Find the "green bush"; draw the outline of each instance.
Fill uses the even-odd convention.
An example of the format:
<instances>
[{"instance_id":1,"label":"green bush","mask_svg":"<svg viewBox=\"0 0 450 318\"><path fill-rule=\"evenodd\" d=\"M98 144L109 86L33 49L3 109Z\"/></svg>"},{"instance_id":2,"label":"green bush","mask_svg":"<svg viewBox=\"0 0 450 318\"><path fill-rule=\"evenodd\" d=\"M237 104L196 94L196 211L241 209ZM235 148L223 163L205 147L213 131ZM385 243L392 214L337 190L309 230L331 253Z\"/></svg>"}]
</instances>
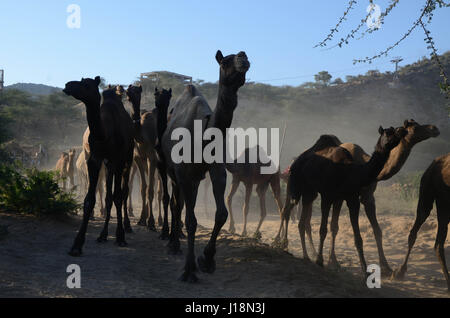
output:
<instances>
[{"instance_id":1,"label":"green bush","mask_svg":"<svg viewBox=\"0 0 450 318\"><path fill-rule=\"evenodd\" d=\"M50 215L63 215L76 213L80 206L76 201L73 194L69 192L64 192L58 185L58 178L54 172L40 171L35 168L29 169L24 169L16 165L10 165L0 164L0 209L17 213L30 214L39 216Z\"/></svg>"}]
</instances>

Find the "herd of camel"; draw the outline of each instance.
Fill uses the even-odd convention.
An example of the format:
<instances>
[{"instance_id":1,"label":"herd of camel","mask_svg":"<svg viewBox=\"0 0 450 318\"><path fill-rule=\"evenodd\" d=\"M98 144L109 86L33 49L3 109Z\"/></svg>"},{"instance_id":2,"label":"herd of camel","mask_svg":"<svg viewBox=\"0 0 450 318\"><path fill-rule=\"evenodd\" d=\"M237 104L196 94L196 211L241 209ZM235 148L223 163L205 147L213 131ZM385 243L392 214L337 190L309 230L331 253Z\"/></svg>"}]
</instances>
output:
<instances>
[{"instance_id":1,"label":"herd of camel","mask_svg":"<svg viewBox=\"0 0 450 318\"><path fill-rule=\"evenodd\" d=\"M176 141L170 137L176 128L186 128L193 134L194 120L201 120L203 132L209 128L217 128L226 136L225 130L230 127L238 101L237 91L245 84L245 77L250 65L245 52L223 56L220 50L215 55L220 69L217 105L213 111L195 86L189 84L168 111L172 94L171 89L155 89L155 108L151 111L140 111L142 86L131 85L125 90L119 85L99 91L100 77L83 79L66 83L63 92L85 103L88 127L84 133L82 150L76 162L81 182L88 189L84 201L82 223L69 254L73 256L81 256L88 223L93 214L97 191L103 192L101 184L106 183L105 207L100 196L101 212L105 219L104 226L97 240L102 243L107 240L111 207L114 202L117 212L116 244L126 246L125 232L132 232L130 222L131 206L127 206L130 192L130 175L140 170L142 209L138 224L156 230L153 208L155 182L158 183L159 223L162 227L160 238L169 240L168 249L171 254L180 254L180 238L184 236L182 229L181 213L184 207L188 249L181 281L197 282L196 269L212 274L215 270L216 239L230 214L230 233L235 231L232 209L232 198L241 182L245 184L244 222L243 235L247 235L246 228L249 203L254 184L260 200L261 215L254 237L261 237L260 228L266 215L265 194L270 184L281 216L280 227L273 245L280 248L288 248L287 232L292 208L303 200L298 225L304 258L309 260L305 240L306 233L313 252L317 255L316 263L323 266L323 246L327 233L329 212L332 207L329 265L339 265L334 250L340 213L343 202L347 204L362 271L366 275L367 268L358 222L360 206L362 202L373 230L377 245L382 275L400 278L405 275L409 256L419 229L429 215L436 201L438 225L435 249L450 291L450 281L445 259L444 248L450 216L450 153L435 159L422 176L416 219L408 239L408 251L403 264L398 271L392 271L385 257L382 244L382 232L377 221L374 194L378 181L389 179L401 169L415 144L439 135L438 127L431 125L421 125L413 120L406 120L399 128L378 128L379 137L371 156L356 144L343 143L334 135L322 135L313 146L299 155L285 172L266 175L260 173L260 163L174 163L170 153ZM215 221L211 236L202 254L195 260L194 248L197 220L194 212L200 182L205 178L208 172L216 204ZM311 225L312 206L319 193L321 197L320 247L316 253L312 240ZM57 165L58 170L73 183L75 150L71 149L68 153L63 153ZM283 206L280 194L280 179L287 182L286 200ZM232 175L231 188L225 201L227 169ZM132 106L131 115L126 111L121 98L125 94ZM168 183L169 179L172 187L169 196ZM168 217L170 204L171 224Z\"/></svg>"}]
</instances>

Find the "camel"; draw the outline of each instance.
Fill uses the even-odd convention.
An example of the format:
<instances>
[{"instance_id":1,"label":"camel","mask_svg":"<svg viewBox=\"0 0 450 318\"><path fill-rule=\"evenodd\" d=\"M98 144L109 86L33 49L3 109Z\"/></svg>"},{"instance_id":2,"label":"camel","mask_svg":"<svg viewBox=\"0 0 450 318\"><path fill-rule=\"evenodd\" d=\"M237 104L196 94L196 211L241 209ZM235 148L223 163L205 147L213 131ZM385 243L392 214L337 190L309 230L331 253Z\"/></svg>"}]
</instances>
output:
<instances>
[{"instance_id":1,"label":"camel","mask_svg":"<svg viewBox=\"0 0 450 318\"><path fill-rule=\"evenodd\" d=\"M378 176L376 181L361 189L360 201L364 206L366 214L373 230L378 249L380 266L383 276L387 277L391 275L392 271L385 257L382 242L382 232L376 217L376 207L374 194L378 181L387 180L397 173L405 163L410 154L412 149L416 144L425 140L439 136L440 132L436 126L427 124L421 125L412 119L405 120L402 128L406 130L406 134L395 148L391 150L387 162ZM332 231L331 246L329 260L330 266L339 266L335 253L335 241L338 230L338 221L342 202L338 201L333 203L331 227ZM332 147L339 146L347 150L351 155L355 163L363 164L369 161L370 157L360 146L350 143L342 143L336 138L330 146ZM315 252L310 233L308 235L312 249ZM310 223L311 216L306 216L307 223ZM306 224L306 230L310 231L310 224Z\"/></svg>"},{"instance_id":2,"label":"camel","mask_svg":"<svg viewBox=\"0 0 450 318\"><path fill-rule=\"evenodd\" d=\"M88 124L90 132L89 136L90 156L87 163L88 167L89 182L88 191L84 200L83 217L82 223L69 254L75 256L81 256L89 219L92 214L95 204L95 195L101 166L104 161L107 170L106 183L106 215L104 227L97 241L102 242L107 241L109 219L113 201L116 208L117 216L116 243L120 246L127 246L124 227L129 226L129 221L127 212L128 182L130 170L133 158L134 140L134 129L133 122L126 111L120 98L116 93L117 88L109 88L102 91L103 103L101 104L101 97L99 91L100 77L98 76L93 79L88 78L66 83L63 92L79 100L85 104ZM122 207L124 211L124 221L122 221ZM114 194L111 188L114 180Z\"/></svg>"},{"instance_id":3,"label":"camel","mask_svg":"<svg viewBox=\"0 0 450 318\"><path fill-rule=\"evenodd\" d=\"M84 135L87 139L83 138L83 148L78 157L76 163L77 172L80 185L80 189L81 193L87 193L89 181L87 163L89 156L88 149L88 145L89 127L85 131ZM105 176L105 167L103 163L100 171L98 181L97 188L97 192L99 196L100 204L100 210L101 216L105 217L105 211L103 201L104 186ZM84 142L86 140L86 145Z\"/></svg>"},{"instance_id":4,"label":"camel","mask_svg":"<svg viewBox=\"0 0 450 318\"><path fill-rule=\"evenodd\" d=\"M148 230L156 231L155 222L153 214L153 202L154 194L155 174L158 160L155 147L157 142L157 136L158 134L155 114L152 112L146 112L141 115L140 110L140 105L142 90L142 86L134 86L130 85L126 91L127 97L133 107L132 118L134 122L136 134L135 140L136 146L134 152L134 161L140 173L141 179L141 187L142 209L141 216L138 225L147 225ZM165 96L166 108L169 105L171 96L171 88L170 90L161 92ZM160 95L160 92L155 87L155 102ZM168 230L164 229L164 223L162 236L168 236ZM148 186L145 179L147 173L149 179ZM165 119L167 122L167 114Z\"/></svg>"},{"instance_id":5,"label":"camel","mask_svg":"<svg viewBox=\"0 0 450 318\"><path fill-rule=\"evenodd\" d=\"M193 85L187 85L184 91L179 97L174 105L172 114L161 140L161 150L168 174L172 181L172 196L171 200L172 224L170 235L169 248L171 253L178 253L180 249L179 234L181 227L179 223L181 211L184 205L186 209L185 223L187 230L188 249L184 271L179 280L195 283L198 279L195 273L197 268L194 249L197 221L194 210L200 181L205 178L205 173L209 172L212 183L216 206L215 224L209 241L202 255L197 260L200 270L209 273L213 273L216 267L214 258L216 251L216 243L217 237L222 227L226 222L228 213L224 199L224 195L226 184L226 171L223 156L221 162L206 163L202 158L201 163L194 163L194 153L202 150L210 143L204 142L200 143L189 142L195 149L191 152L190 161L175 163L171 153L173 148L180 141L172 140L172 134L176 128L186 128L193 137L195 119L200 121L202 134L207 128L214 128L222 134L222 143L225 144L226 128L230 127L233 117L233 113L237 105L237 92L245 82L245 76L250 64L245 53L241 52L224 57L219 49L216 54L216 60L220 67L218 97L216 107L212 112L206 100Z\"/></svg>"},{"instance_id":6,"label":"camel","mask_svg":"<svg viewBox=\"0 0 450 318\"><path fill-rule=\"evenodd\" d=\"M270 184L274 198L278 207L278 212L281 214L282 205L280 193L280 170L272 174L261 174L261 166L269 165L261 163L261 158L267 157L264 149L257 145L257 163L250 163L249 160L244 160L245 163L238 163L238 158L232 163L227 163L226 168L232 175L232 181L229 193L226 200L230 218L230 225L229 230L231 233L235 233L234 221L232 211L232 199L238 188L241 182L246 186L245 199L243 207L243 214L244 222L242 236L246 236L247 234L246 228L250 197L253 189L253 185L256 185L256 191L258 195L260 203L260 220L253 236L258 239L261 238L260 228L266 215L265 196L268 187ZM240 155L248 159L250 155L250 149L246 148L244 152Z\"/></svg>"},{"instance_id":7,"label":"camel","mask_svg":"<svg viewBox=\"0 0 450 318\"><path fill-rule=\"evenodd\" d=\"M66 181L70 182L70 185L72 189L75 185L74 180L74 158L76 154L76 150L74 149L70 149L68 153L66 152L62 152L58 161L57 162L55 170L59 173L59 176L62 180L62 188L66 190Z\"/></svg>"},{"instance_id":8,"label":"camel","mask_svg":"<svg viewBox=\"0 0 450 318\"><path fill-rule=\"evenodd\" d=\"M310 224L310 217L312 210L312 204L319 192L321 195L321 201L322 219L320 229L320 241L316 264L323 265L323 244L326 236L329 211L333 203L346 201L350 212L350 218L354 234L355 244L359 256L362 272L366 274L366 264L363 251L363 244L359 229L359 212L360 204L359 197L362 188L374 182L388 160L391 150L396 147L407 133L404 128L395 129L391 127L384 130L380 125L379 130L380 135L373 153L369 161L363 164L354 162L350 152L342 147L331 145L340 141L334 136L321 136L316 144L297 158L291 166L286 200L282 215L282 219L284 223L284 235L287 240L289 214L294 205L298 204L301 197L303 207L299 224L299 229L304 259L309 260L305 242L305 234L306 226ZM279 234L283 228L280 224ZM332 233L336 230L332 227Z\"/></svg>"},{"instance_id":9,"label":"camel","mask_svg":"<svg viewBox=\"0 0 450 318\"><path fill-rule=\"evenodd\" d=\"M399 279L403 278L407 270L407 264L409 256L416 240L417 234L420 228L430 214L433 207L433 203L436 202L438 225L438 229L434 248L437 256L442 268L443 273L447 283L448 291L450 293L450 279L446 263L444 245L446 240L449 222L450 222L450 153L435 159L426 170L421 178L419 196L415 222L410 232L408 239L408 249L403 263L399 270L394 273L393 277Z\"/></svg>"}]
</instances>

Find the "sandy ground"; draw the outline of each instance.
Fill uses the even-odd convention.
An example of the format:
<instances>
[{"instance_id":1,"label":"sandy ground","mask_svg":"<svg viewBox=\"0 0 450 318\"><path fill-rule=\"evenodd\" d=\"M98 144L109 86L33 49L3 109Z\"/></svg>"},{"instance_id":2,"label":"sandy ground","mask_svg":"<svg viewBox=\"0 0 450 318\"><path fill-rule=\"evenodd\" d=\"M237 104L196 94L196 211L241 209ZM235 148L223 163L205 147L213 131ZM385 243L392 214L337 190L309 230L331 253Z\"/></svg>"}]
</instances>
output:
<instances>
[{"instance_id":1,"label":"sandy ground","mask_svg":"<svg viewBox=\"0 0 450 318\"><path fill-rule=\"evenodd\" d=\"M290 240L289 250L292 254L272 248L266 243L271 243L279 224L276 216L268 217L262 228L262 242L223 231L219 238L217 249L217 271L213 274L198 273L199 284L189 284L178 281L185 259L184 255L174 256L167 255L166 242L159 240L158 233L148 232L145 228L134 226L134 233L127 235L128 247L121 248L114 245L115 219L111 221L109 242L99 245L95 240L101 230L102 220L98 218L90 223L83 256L75 259L67 254L79 225L80 218L76 217L63 221L43 220L27 217L0 214L0 225L8 227L8 234L0 235L0 297L448 297L445 281L432 248L434 241L436 222L431 220L424 225L412 255L406 278L403 282L382 281L382 289L369 290L361 276L347 214L342 215L336 252L342 267L338 272L303 261L300 257L301 249L296 225L290 224L289 236ZM413 221L413 217L399 217L383 216L379 218L383 230L386 255L392 266L396 267L404 255L408 231ZM367 221L363 216L360 221L365 245L365 251L368 264L377 262L376 246ZM196 255L200 254L208 239L212 222L204 219L199 211L199 227L196 243ZM81 268L81 289L67 289L66 284L66 267L70 264L78 264ZM313 220L314 233L318 232L319 220L316 214ZM249 224L249 234L256 226L256 215ZM186 252L186 241L182 239L182 249ZM241 224L237 222L237 231L241 231ZM325 245L325 256L329 251ZM242 217L235 215L238 222Z\"/></svg>"}]
</instances>

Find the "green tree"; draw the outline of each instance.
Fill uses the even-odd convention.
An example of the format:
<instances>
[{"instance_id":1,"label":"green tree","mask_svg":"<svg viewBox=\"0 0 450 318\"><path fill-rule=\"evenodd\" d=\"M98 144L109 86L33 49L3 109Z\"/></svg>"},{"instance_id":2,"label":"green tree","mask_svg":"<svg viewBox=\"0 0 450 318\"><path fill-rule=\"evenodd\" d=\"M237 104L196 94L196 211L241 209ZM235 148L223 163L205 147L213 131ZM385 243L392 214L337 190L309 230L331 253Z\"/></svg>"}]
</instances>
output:
<instances>
[{"instance_id":1,"label":"green tree","mask_svg":"<svg viewBox=\"0 0 450 318\"><path fill-rule=\"evenodd\" d=\"M315 81L325 86L328 86L332 77L328 72L329 71L322 71L320 72L314 76Z\"/></svg>"}]
</instances>

